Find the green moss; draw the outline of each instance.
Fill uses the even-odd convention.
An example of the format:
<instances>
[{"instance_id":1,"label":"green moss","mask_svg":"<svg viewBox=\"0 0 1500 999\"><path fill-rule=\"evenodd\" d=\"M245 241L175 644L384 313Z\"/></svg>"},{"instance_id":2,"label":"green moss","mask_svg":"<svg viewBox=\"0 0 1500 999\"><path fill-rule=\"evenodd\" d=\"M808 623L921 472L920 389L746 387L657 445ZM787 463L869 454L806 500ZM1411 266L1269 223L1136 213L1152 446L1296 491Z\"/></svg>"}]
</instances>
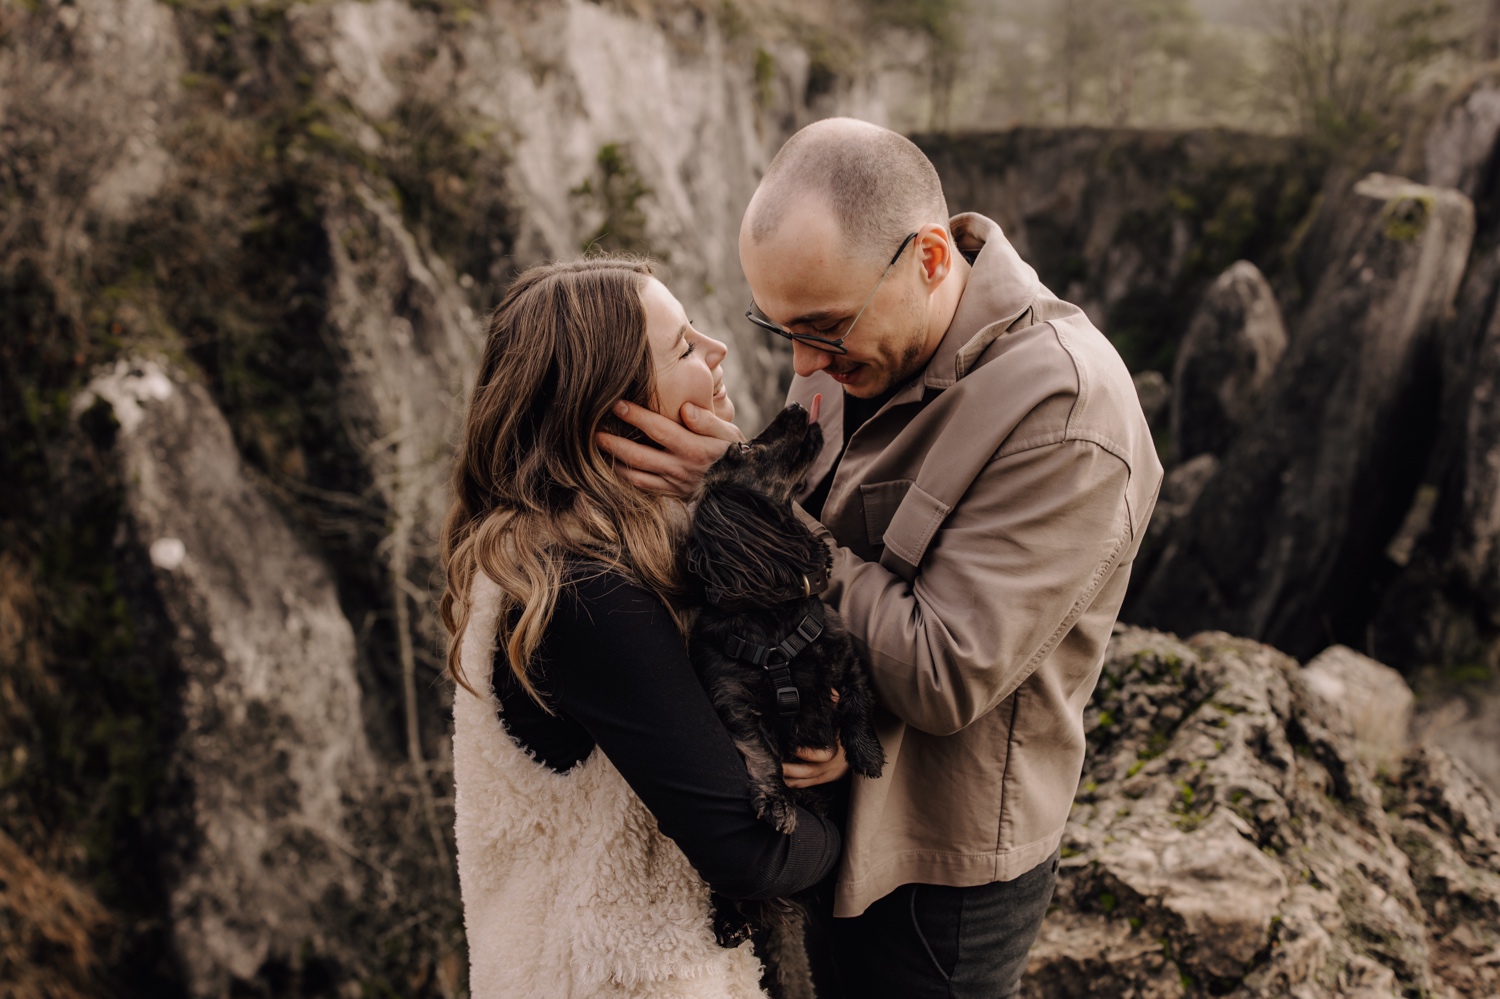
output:
<instances>
[{"instance_id":1,"label":"green moss","mask_svg":"<svg viewBox=\"0 0 1500 999\"><path fill-rule=\"evenodd\" d=\"M1446 680L1456 684L1469 684L1486 683L1492 679L1493 673L1486 664L1473 662L1455 664L1447 667L1443 671L1443 675Z\"/></svg>"},{"instance_id":2,"label":"green moss","mask_svg":"<svg viewBox=\"0 0 1500 999\"><path fill-rule=\"evenodd\" d=\"M595 248L629 252L650 253L650 246L646 233L647 217L640 203L652 193L640 176L628 147L624 144L612 142L601 146L596 156L596 173L571 189L570 194L586 206L602 214L601 224L583 241L582 249L586 251Z\"/></svg>"},{"instance_id":3,"label":"green moss","mask_svg":"<svg viewBox=\"0 0 1500 999\"><path fill-rule=\"evenodd\" d=\"M1398 242L1410 242L1421 236L1433 211L1434 201L1430 195L1420 194L1392 199L1385 207L1383 215L1383 232L1386 238Z\"/></svg>"},{"instance_id":4,"label":"green moss","mask_svg":"<svg viewBox=\"0 0 1500 999\"><path fill-rule=\"evenodd\" d=\"M1105 892L1097 896L1097 903L1100 910L1106 914L1110 913L1116 908L1118 901L1115 895L1111 893Z\"/></svg>"},{"instance_id":5,"label":"green moss","mask_svg":"<svg viewBox=\"0 0 1500 999\"><path fill-rule=\"evenodd\" d=\"M763 107L769 107L775 101L775 92L774 88L776 68L775 58L763 48L757 48L754 59L754 77L757 99Z\"/></svg>"}]
</instances>

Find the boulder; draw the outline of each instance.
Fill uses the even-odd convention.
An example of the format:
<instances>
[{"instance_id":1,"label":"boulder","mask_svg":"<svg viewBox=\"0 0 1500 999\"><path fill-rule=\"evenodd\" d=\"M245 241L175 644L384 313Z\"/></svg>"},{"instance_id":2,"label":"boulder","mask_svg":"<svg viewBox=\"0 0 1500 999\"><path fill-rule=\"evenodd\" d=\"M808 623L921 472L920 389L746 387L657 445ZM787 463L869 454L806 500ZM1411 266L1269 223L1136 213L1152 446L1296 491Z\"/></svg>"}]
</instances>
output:
<instances>
[{"instance_id":1,"label":"boulder","mask_svg":"<svg viewBox=\"0 0 1500 999\"><path fill-rule=\"evenodd\" d=\"M1403 677L1395 670L1344 646L1336 645L1324 651L1307 664L1302 676L1308 687L1326 706L1328 711L1353 738L1356 754L1371 769L1390 768L1399 761L1407 749L1415 698Z\"/></svg>"},{"instance_id":2,"label":"boulder","mask_svg":"<svg viewBox=\"0 0 1500 999\"><path fill-rule=\"evenodd\" d=\"M348 810L368 795L373 774L355 668L355 634L340 608L332 574L257 488L234 446L228 425L204 388L158 360L130 358L101 373L76 400L75 410L96 419L102 406L118 424L116 442L130 533L154 567L154 585L175 634L172 654L181 671L182 729L173 754L172 771L185 787L188 838L168 861L172 935L192 995L227 995L233 980L253 980L270 958L286 958L324 936L330 909L366 890L354 856Z\"/></svg>"},{"instance_id":3,"label":"boulder","mask_svg":"<svg viewBox=\"0 0 1500 999\"><path fill-rule=\"evenodd\" d=\"M1330 260L1293 333L1288 350L1272 376L1257 418L1242 430L1190 513L1177 525L1163 553L1126 609L1130 619L1183 631L1219 626L1307 656L1326 645L1330 626L1337 634L1363 629L1371 600L1364 588L1397 531L1424 472L1435 368L1433 334L1454 300L1473 234L1473 207L1463 194L1376 174L1361 181L1331 223Z\"/></svg>"},{"instance_id":4,"label":"boulder","mask_svg":"<svg viewBox=\"0 0 1500 999\"><path fill-rule=\"evenodd\" d=\"M1086 715L1089 749L1076 802L1064 835L1056 904L1031 955L1023 995L1120 997L1206 995L1319 999L1407 995L1492 996L1500 986L1500 969L1474 961L1500 942L1500 858L1495 795L1438 748L1417 745L1381 775L1362 760L1356 739L1318 693L1318 675L1363 676L1381 666L1334 653L1313 673L1268 646L1210 631L1187 640L1120 625L1106 655L1098 689Z\"/></svg>"},{"instance_id":5,"label":"boulder","mask_svg":"<svg viewBox=\"0 0 1500 999\"><path fill-rule=\"evenodd\" d=\"M1254 411L1287 345L1287 336L1275 295L1259 268L1247 261L1238 261L1211 285L1179 346L1173 380L1176 390L1172 402L1170 422L1175 461L1184 461L1204 453L1223 455Z\"/></svg>"}]
</instances>

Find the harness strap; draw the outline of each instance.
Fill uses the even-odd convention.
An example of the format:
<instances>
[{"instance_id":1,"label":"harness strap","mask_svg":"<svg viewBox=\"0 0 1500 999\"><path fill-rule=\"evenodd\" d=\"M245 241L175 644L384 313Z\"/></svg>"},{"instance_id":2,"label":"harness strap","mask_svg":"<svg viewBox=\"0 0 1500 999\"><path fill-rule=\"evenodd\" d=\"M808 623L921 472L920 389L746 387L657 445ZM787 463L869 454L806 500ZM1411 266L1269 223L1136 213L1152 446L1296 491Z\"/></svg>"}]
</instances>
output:
<instances>
[{"instance_id":1,"label":"harness strap","mask_svg":"<svg viewBox=\"0 0 1500 999\"><path fill-rule=\"evenodd\" d=\"M800 696L792 680L790 662L820 636L824 627L822 607L820 601L798 624L791 634L774 646L766 646L752 643L737 635L732 635L726 643L724 650L728 656L761 667L767 671L775 692L778 711L782 718L788 719L796 715L800 707Z\"/></svg>"}]
</instances>

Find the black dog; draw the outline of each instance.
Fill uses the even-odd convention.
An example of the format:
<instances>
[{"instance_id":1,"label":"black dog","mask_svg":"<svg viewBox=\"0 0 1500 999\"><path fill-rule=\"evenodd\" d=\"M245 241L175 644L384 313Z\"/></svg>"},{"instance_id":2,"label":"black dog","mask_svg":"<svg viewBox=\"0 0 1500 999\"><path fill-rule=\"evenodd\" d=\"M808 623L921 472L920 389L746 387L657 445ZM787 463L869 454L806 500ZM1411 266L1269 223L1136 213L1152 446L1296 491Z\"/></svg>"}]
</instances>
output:
<instances>
[{"instance_id":1,"label":"black dog","mask_svg":"<svg viewBox=\"0 0 1500 999\"><path fill-rule=\"evenodd\" d=\"M752 442L732 447L708 470L685 550L685 577L702 606L691 634L690 653L697 674L748 764L756 814L784 833L792 833L796 819L794 802L819 808L817 793L789 789L782 776L782 762L800 748L832 749L841 740L852 771L873 778L881 775L885 759L872 722L873 694L842 621L816 595L825 587L832 556L825 543L804 526L792 511L792 495L821 449L823 434L815 419L796 404L788 407Z\"/></svg>"}]
</instances>

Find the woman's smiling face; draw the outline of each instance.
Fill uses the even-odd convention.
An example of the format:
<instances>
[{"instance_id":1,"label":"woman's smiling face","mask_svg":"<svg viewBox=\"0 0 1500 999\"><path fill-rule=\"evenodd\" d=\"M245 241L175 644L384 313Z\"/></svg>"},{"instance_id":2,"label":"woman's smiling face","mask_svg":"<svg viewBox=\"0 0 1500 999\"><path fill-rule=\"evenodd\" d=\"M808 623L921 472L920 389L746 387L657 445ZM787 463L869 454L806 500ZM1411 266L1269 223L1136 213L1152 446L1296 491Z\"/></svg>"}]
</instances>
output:
<instances>
[{"instance_id":1,"label":"woman's smiling face","mask_svg":"<svg viewBox=\"0 0 1500 999\"><path fill-rule=\"evenodd\" d=\"M732 421L735 408L725 385L722 364L728 347L693 328L681 304L658 279L646 278L640 293L646 316L646 329L655 365L656 397L652 409L675 421L681 422L681 408L686 402L707 409L723 420Z\"/></svg>"}]
</instances>

